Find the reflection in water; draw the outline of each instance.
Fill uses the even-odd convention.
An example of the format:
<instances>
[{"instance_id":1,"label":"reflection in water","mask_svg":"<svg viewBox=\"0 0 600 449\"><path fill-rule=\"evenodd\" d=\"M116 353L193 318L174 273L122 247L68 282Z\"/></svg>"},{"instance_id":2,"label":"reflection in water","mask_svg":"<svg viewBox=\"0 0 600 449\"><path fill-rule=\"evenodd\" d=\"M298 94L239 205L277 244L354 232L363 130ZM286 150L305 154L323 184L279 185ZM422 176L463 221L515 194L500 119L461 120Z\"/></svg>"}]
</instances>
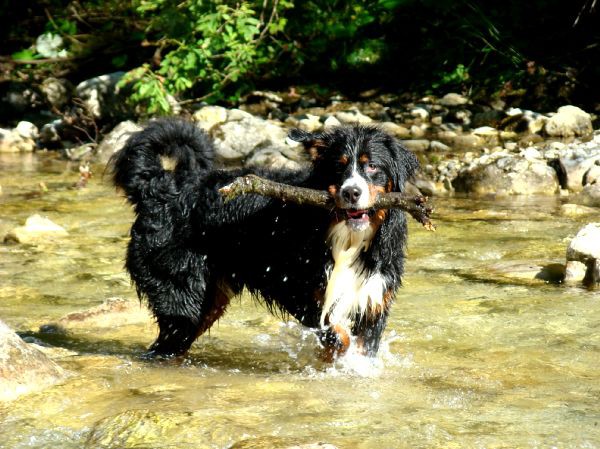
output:
<instances>
[{"instance_id":1,"label":"reflection in water","mask_svg":"<svg viewBox=\"0 0 600 449\"><path fill-rule=\"evenodd\" d=\"M33 245L0 245L0 317L29 339L47 346L59 364L76 374L60 385L0 407L0 448L66 448L125 447L166 448L284 447L303 442L327 441L342 448L432 448L439 447L508 448L600 448L600 332L600 292L531 280L526 268L562 262L568 241L586 221L600 221L600 215L581 220L557 216L557 198L496 200L436 199L438 231L434 234L411 225L405 284L393 309L380 355L373 361L354 354L329 366L315 357L318 344L313 333L292 322L276 319L247 297L233 303L228 314L207 335L198 340L186 359L168 362L147 362L138 357L157 333L147 313L136 305L134 292L122 267L131 211L98 174L83 191L69 188L79 178L77 166L53 159L30 156L3 156L0 160L0 235L20 224L33 212L45 215L68 230L70 236ZM91 308L114 296L132 299L132 310L88 318L77 323L60 322L61 316ZM40 191L40 182L49 190Z\"/></svg>"}]
</instances>

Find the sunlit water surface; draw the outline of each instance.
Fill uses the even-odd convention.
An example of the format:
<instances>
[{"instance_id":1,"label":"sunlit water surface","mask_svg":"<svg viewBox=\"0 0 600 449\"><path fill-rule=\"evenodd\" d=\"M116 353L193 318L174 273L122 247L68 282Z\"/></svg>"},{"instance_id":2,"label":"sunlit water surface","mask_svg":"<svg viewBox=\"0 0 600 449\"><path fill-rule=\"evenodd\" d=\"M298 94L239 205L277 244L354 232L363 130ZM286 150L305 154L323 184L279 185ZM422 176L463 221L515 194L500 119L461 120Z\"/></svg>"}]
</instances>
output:
<instances>
[{"instance_id":1,"label":"sunlit water surface","mask_svg":"<svg viewBox=\"0 0 600 449\"><path fill-rule=\"evenodd\" d=\"M30 340L49 346L56 361L74 375L58 385L0 406L0 447L5 448L272 448L321 441L347 448L600 448L600 292L504 275L502 267L518 264L546 265L563 262L567 242L585 222L600 221L600 215L577 219L560 217L558 198L508 200L436 199L438 232L430 233L411 223L405 283L394 306L379 357L371 361L352 354L330 366L319 361L315 336L294 323L273 317L247 297L233 303L225 317L209 333L198 340L183 363L145 362L138 357L157 334L150 318L121 324L99 323L76 327L63 334L39 331L40 326L55 322L68 313L85 310L115 296L136 299L122 266L132 212L102 177L101 168L84 191L69 188L78 179L77 167L48 156L2 156L0 160L0 237L36 212L67 228L70 236L33 245L0 245L0 318Z\"/></svg>"}]
</instances>

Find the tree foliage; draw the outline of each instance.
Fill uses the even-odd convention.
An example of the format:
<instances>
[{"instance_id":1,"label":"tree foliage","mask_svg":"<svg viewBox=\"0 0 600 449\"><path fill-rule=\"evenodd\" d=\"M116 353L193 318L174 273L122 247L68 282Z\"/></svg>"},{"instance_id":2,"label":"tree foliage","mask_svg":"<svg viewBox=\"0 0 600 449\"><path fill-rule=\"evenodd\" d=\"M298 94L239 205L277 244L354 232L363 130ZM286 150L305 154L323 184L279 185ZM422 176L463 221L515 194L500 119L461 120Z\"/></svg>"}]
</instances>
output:
<instances>
[{"instance_id":1,"label":"tree foliage","mask_svg":"<svg viewBox=\"0 0 600 449\"><path fill-rule=\"evenodd\" d=\"M5 44L0 66L4 78L46 76L53 73L69 77L74 81L93 75L121 69L128 72L121 84L131 87L131 100L151 114L169 113L173 98L183 102L203 101L234 102L257 85L317 83L337 89L379 88L427 91L468 90L521 98L554 96L569 101L589 101L590 87L600 73L600 28L595 26L600 15L594 2L550 0L487 2L471 0L236 0L74 0L26 0L16 3L0 0L3 10L11 8L14 19L0 27L0 37ZM34 42L45 33L47 43L63 42L47 52Z\"/></svg>"}]
</instances>

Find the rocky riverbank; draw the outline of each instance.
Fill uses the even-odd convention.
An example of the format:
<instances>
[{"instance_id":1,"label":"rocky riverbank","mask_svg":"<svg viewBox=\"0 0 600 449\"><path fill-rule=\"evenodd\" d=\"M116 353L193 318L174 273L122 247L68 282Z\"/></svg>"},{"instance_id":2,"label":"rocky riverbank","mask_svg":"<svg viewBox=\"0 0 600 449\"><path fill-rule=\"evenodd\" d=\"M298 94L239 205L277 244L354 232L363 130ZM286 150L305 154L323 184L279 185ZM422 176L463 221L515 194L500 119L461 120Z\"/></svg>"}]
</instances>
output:
<instances>
[{"instance_id":1,"label":"rocky riverbank","mask_svg":"<svg viewBox=\"0 0 600 449\"><path fill-rule=\"evenodd\" d=\"M247 165L294 169L306 162L306 156L298 145L286 138L289 129L295 127L313 131L341 124L378 124L400 140L421 159L422 169L414 184L424 193L433 196L461 194L503 196L508 195L562 195L577 203L595 207L600 206L600 131L593 131L598 119L573 105L566 105L553 112L543 113L507 107L500 101L492 101L488 104L475 104L466 96L451 92L440 98L430 96L422 98L365 92L363 102L351 101L339 95L326 98L297 93L293 88L285 93L253 92L239 108L199 105L178 112L197 122L198 126L209 132L215 140L219 159L224 166ZM38 94L55 111L66 104L72 104L71 112L55 117L49 112L37 115L37 124L21 120L14 128L0 130L0 152L23 152L56 149L70 159L103 162L123 144L129 134L140 129L135 110L127 106L125 94L118 89L119 72L87 80L74 88L59 80L48 80ZM74 131L80 130L87 128L84 139Z\"/></svg>"}]
</instances>

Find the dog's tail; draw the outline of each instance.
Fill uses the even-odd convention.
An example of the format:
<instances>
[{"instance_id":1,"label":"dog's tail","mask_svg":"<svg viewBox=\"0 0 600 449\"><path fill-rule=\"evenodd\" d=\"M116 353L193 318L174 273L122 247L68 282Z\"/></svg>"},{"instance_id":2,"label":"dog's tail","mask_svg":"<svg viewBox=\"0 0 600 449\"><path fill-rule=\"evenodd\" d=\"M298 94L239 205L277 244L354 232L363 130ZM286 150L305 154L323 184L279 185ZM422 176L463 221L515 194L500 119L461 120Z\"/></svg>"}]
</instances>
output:
<instances>
[{"instance_id":1,"label":"dog's tail","mask_svg":"<svg viewBox=\"0 0 600 449\"><path fill-rule=\"evenodd\" d=\"M211 141L207 134L191 123L181 119L167 118L150 122L143 130L132 135L128 140L123 148L112 157L109 166L112 173L113 181L116 186L122 188L132 204L136 204L151 196L166 196L177 193L177 180L187 177L188 174L210 169L213 165L214 151Z\"/></svg>"}]
</instances>

